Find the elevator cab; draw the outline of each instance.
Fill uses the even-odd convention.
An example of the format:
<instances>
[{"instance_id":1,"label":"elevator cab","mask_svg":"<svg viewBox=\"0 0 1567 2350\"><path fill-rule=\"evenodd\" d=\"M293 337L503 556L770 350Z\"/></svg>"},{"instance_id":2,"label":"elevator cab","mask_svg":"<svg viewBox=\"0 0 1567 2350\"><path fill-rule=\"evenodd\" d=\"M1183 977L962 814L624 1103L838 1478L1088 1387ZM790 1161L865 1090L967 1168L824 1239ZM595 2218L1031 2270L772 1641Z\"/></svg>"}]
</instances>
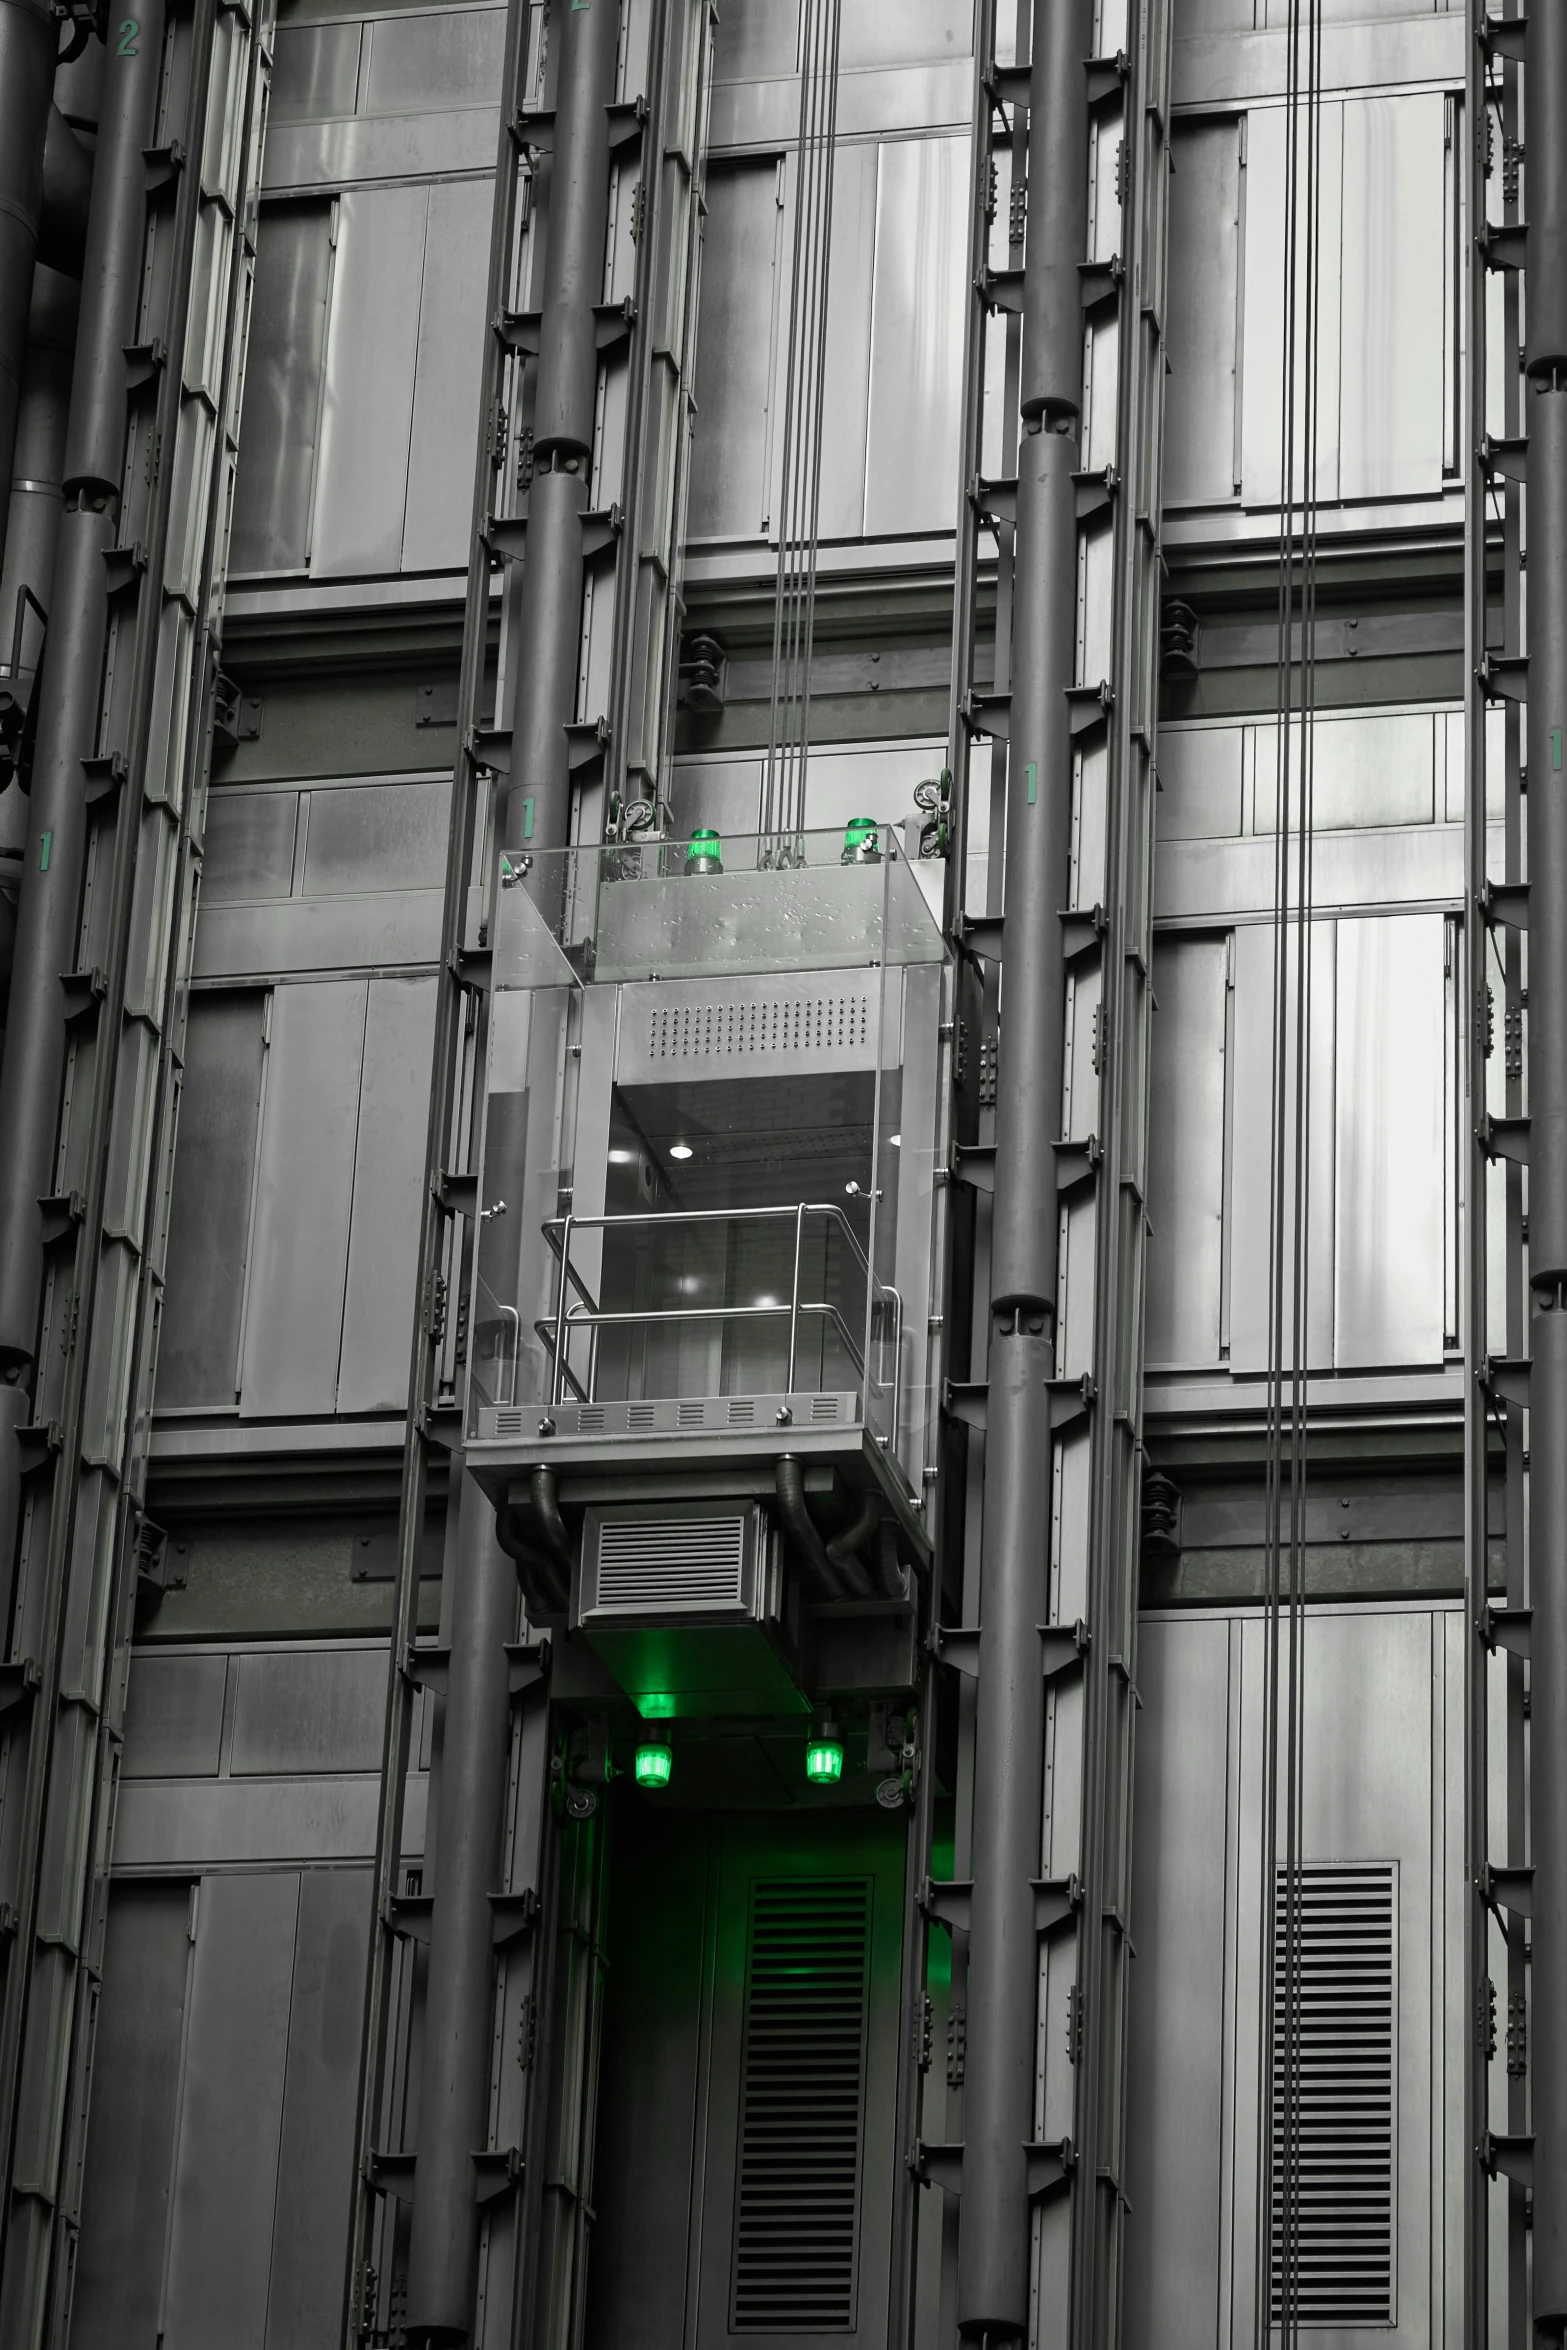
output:
<instances>
[{"instance_id":1,"label":"elevator cab","mask_svg":"<svg viewBox=\"0 0 1567 2350\"><path fill-rule=\"evenodd\" d=\"M912 2268L919 2189L896 2150L912 2129L920 1975L906 1979L918 1921L930 1589L951 976L931 885L893 831L868 820L831 834L650 840L542 855L508 843L491 874L493 964L468 1333L467 1464L491 1497L534 1624L550 1629L551 1701L576 1802L591 1809L597 1859L571 1945L605 1954L592 2063L593 2225L581 2272L589 2344L708 2350L742 2340L882 2344Z\"/></svg>"}]
</instances>

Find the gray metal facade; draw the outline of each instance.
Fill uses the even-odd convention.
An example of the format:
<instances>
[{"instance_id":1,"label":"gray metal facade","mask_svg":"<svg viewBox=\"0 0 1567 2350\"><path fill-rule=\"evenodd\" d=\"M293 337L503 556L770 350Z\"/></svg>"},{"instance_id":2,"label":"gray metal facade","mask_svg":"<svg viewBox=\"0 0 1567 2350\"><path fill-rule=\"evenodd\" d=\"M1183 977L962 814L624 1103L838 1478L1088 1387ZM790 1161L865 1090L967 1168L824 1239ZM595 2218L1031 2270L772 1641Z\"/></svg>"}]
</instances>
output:
<instances>
[{"instance_id":1,"label":"gray metal facade","mask_svg":"<svg viewBox=\"0 0 1567 2350\"><path fill-rule=\"evenodd\" d=\"M0 982L0 2342L6 2350L817 2349L1282 2350L1518 2350L1567 2326L1567 1358L1567 905L1559 774L1567 712L1567 37L1562 10L1278 0L152 0L139 16L0 2ZM839 1747L841 1778L807 1782L807 1736Z\"/></svg>"}]
</instances>

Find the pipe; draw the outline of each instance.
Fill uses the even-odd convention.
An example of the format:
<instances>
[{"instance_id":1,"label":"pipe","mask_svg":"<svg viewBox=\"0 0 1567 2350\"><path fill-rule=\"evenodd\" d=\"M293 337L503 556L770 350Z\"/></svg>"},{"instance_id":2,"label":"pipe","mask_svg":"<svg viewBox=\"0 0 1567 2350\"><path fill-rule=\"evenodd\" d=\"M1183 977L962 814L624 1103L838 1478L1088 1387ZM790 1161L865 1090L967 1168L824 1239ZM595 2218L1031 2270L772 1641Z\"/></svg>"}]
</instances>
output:
<instances>
[{"instance_id":1,"label":"pipe","mask_svg":"<svg viewBox=\"0 0 1567 2350\"><path fill-rule=\"evenodd\" d=\"M865 1546L874 1541L881 1522L881 1506L874 1489L868 1486L862 1496L858 1513L850 1523L823 1545L828 1559L844 1573L852 1577L865 1577L869 1572L864 1563Z\"/></svg>"},{"instance_id":2,"label":"pipe","mask_svg":"<svg viewBox=\"0 0 1567 2350\"><path fill-rule=\"evenodd\" d=\"M55 22L47 0L0 0L0 482L10 480L21 396L22 370L33 276L44 196L44 156L57 49Z\"/></svg>"},{"instance_id":3,"label":"pipe","mask_svg":"<svg viewBox=\"0 0 1567 2350\"><path fill-rule=\"evenodd\" d=\"M413 2345L464 2345L473 2333L480 2221L472 2154L486 2146L494 2013L495 1948L490 1893L500 1882L510 1716L507 1645L514 1628L518 1595L512 1567L497 1538L494 1511L471 1475L461 1480L456 1570L451 1606L449 1690L444 1719L408 2275L406 2338Z\"/></svg>"},{"instance_id":4,"label":"pipe","mask_svg":"<svg viewBox=\"0 0 1567 2350\"><path fill-rule=\"evenodd\" d=\"M564 1621L569 1609L568 1592L555 1563L540 1549L514 1507L506 1503L497 1510L497 1534L504 1550L512 1561L530 1621L538 1623Z\"/></svg>"},{"instance_id":5,"label":"pipe","mask_svg":"<svg viewBox=\"0 0 1567 2350\"><path fill-rule=\"evenodd\" d=\"M153 143L163 44L163 0L148 0L133 55L114 59L104 82L63 472L64 512L60 515L51 592L48 666L39 689L38 731L0 1090L0 1347L0 1381L31 1389L43 1274L39 1199L55 1189L53 1164L66 1038L59 976L74 965L87 824L82 760L94 753L107 617L106 553L115 542L117 501L126 427L126 347L135 337L145 218L145 149ZM0 1520L0 1562L10 1563L16 1538L13 1503ZM0 1507L16 1489L7 1471L0 1471ZM0 0L0 13L15 12L11 0Z\"/></svg>"},{"instance_id":6,"label":"pipe","mask_svg":"<svg viewBox=\"0 0 1567 2350\"><path fill-rule=\"evenodd\" d=\"M1530 1719L1533 1883L1529 2051L1534 2148L1533 2321L1537 2336L1559 2342L1567 2328L1567 1445L1567 1119L1567 695L1567 20L1558 6L1530 9L1526 34L1525 147L1529 159L1526 252L1528 499L1527 650L1527 850L1530 893L1528 1020L1530 1374L1531 1462L1529 1538L1532 1603Z\"/></svg>"},{"instance_id":7,"label":"pipe","mask_svg":"<svg viewBox=\"0 0 1567 2350\"><path fill-rule=\"evenodd\" d=\"M598 377L598 323L594 311L602 292L609 189L609 106L614 96L620 12L602 4L558 11L560 53L534 425L535 470L528 498L527 552L520 588L515 716L503 841L539 851L565 847L570 834L571 772L566 728L575 720L584 575L581 518L587 503Z\"/></svg>"},{"instance_id":8,"label":"pipe","mask_svg":"<svg viewBox=\"0 0 1567 2350\"><path fill-rule=\"evenodd\" d=\"M1061 1116L1065 989L1060 912L1068 897L1073 755L1066 688L1074 682L1077 539L1073 474L1078 462L1083 330L1078 271L1087 242L1087 92L1083 65L1093 51L1090 0L1035 9L1028 140L1028 231L1025 257L1006 850L1004 1004L998 1073L988 1372L988 1414L975 1731L971 1913L957 2310L960 2334L996 2344L1028 2336L1031 2227L1026 2147L1033 2138L1039 1965L1032 1887L1040 1868L1045 1699L1036 1628L1047 1617L1051 1462L1050 1396L1057 1283L1057 1210L1053 1147Z\"/></svg>"},{"instance_id":9,"label":"pipe","mask_svg":"<svg viewBox=\"0 0 1567 2350\"><path fill-rule=\"evenodd\" d=\"M78 279L84 264L93 170L92 157L56 104L48 112L43 168L43 194L36 263Z\"/></svg>"},{"instance_id":10,"label":"pipe","mask_svg":"<svg viewBox=\"0 0 1567 2350\"><path fill-rule=\"evenodd\" d=\"M30 596L47 612L52 604L54 564L62 505L65 444L70 402L71 366L76 334L80 287L72 280L41 263L35 268L3 559L0 563L0 677L9 673L18 604ZM41 652L43 625L30 610L23 630L15 691L34 678Z\"/></svg>"},{"instance_id":11,"label":"pipe","mask_svg":"<svg viewBox=\"0 0 1567 2350\"><path fill-rule=\"evenodd\" d=\"M779 1517L821 1598L831 1600L853 1596L847 1572L830 1557L805 1501L801 1464L794 1456L783 1455L775 1462L775 1488Z\"/></svg>"},{"instance_id":12,"label":"pipe","mask_svg":"<svg viewBox=\"0 0 1567 2350\"><path fill-rule=\"evenodd\" d=\"M574 1561L574 1545L560 1512L555 1472L547 1466L539 1464L530 1475L530 1499L548 1551L563 1576L569 1579Z\"/></svg>"}]
</instances>

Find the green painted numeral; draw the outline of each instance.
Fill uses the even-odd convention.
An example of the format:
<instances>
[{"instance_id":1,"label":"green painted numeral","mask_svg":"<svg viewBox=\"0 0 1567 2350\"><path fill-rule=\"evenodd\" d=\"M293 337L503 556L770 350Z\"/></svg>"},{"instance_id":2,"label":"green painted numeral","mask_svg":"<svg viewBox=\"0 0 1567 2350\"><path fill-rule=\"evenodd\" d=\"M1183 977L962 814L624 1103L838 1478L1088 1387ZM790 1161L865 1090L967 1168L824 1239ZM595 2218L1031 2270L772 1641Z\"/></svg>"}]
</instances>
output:
<instances>
[{"instance_id":1,"label":"green painted numeral","mask_svg":"<svg viewBox=\"0 0 1567 2350\"><path fill-rule=\"evenodd\" d=\"M1031 806L1036 804L1037 786L1037 770L1035 762L1028 762L1025 767L1027 804Z\"/></svg>"},{"instance_id":2,"label":"green painted numeral","mask_svg":"<svg viewBox=\"0 0 1567 2350\"><path fill-rule=\"evenodd\" d=\"M523 801L524 827L524 839L529 841L533 837L534 821L534 799L530 796Z\"/></svg>"},{"instance_id":3,"label":"green painted numeral","mask_svg":"<svg viewBox=\"0 0 1567 2350\"><path fill-rule=\"evenodd\" d=\"M1555 771L1560 771L1562 767L1562 728L1551 729L1552 764Z\"/></svg>"},{"instance_id":4,"label":"green painted numeral","mask_svg":"<svg viewBox=\"0 0 1567 2350\"><path fill-rule=\"evenodd\" d=\"M49 868L52 843L52 831L44 831L40 838L40 872L46 872Z\"/></svg>"},{"instance_id":5,"label":"green painted numeral","mask_svg":"<svg viewBox=\"0 0 1567 2350\"><path fill-rule=\"evenodd\" d=\"M139 20L127 17L119 26L119 40L116 55L125 58L136 58L139 54L137 42L140 29Z\"/></svg>"}]
</instances>

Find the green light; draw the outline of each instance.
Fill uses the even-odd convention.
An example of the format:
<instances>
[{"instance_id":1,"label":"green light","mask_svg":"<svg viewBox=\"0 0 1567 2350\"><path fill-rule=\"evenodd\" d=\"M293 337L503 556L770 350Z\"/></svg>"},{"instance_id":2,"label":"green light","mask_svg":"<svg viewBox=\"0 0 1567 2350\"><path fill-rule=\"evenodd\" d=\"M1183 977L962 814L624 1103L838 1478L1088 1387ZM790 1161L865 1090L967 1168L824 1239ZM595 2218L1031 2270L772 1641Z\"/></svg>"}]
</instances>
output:
<instances>
[{"instance_id":1,"label":"green light","mask_svg":"<svg viewBox=\"0 0 1567 2350\"><path fill-rule=\"evenodd\" d=\"M855 818L846 825L841 863L880 861L879 840L879 827L875 819Z\"/></svg>"},{"instance_id":2,"label":"green light","mask_svg":"<svg viewBox=\"0 0 1567 2350\"><path fill-rule=\"evenodd\" d=\"M806 1776L811 1783L821 1785L837 1783L841 1776L844 1758L844 1750L841 1741L835 1736L826 1734L812 1737L808 1744L806 1754Z\"/></svg>"},{"instance_id":3,"label":"green light","mask_svg":"<svg viewBox=\"0 0 1567 2350\"><path fill-rule=\"evenodd\" d=\"M668 1784L672 1769L672 1750L666 1742L642 1744L636 1748L634 1767L637 1786L652 1789L662 1788Z\"/></svg>"},{"instance_id":4,"label":"green light","mask_svg":"<svg viewBox=\"0 0 1567 2350\"><path fill-rule=\"evenodd\" d=\"M702 874L722 874L722 843L718 830L708 827L694 828L685 859L685 871L687 875Z\"/></svg>"},{"instance_id":5,"label":"green light","mask_svg":"<svg viewBox=\"0 0 1567 2350\"><path fill-rule=\"evenodd\" d=\"M678 1701L673 1695L662 1693L642 1693L636 1700L638 1710L644 1719L653 1720L674 1718L678 1709Z\"/></svg>"}]
</instances>

